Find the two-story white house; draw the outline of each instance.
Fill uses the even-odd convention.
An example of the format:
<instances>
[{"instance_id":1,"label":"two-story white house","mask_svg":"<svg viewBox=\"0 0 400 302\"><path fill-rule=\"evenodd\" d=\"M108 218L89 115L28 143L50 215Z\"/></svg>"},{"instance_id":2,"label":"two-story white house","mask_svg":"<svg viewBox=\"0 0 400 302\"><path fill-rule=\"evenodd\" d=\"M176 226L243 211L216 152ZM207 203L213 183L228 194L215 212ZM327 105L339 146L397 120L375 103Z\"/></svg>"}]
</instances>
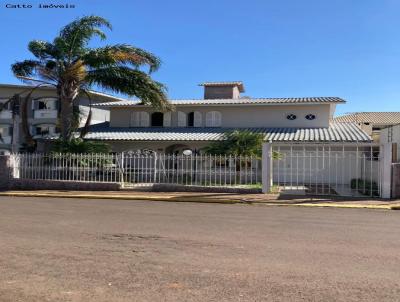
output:
<instances>
[{"instance_id":1,"label":"two-story white house","mask_svg":"<svg viewBox=\"0 0 400 302\"><path fill-rule=\"evenodd\" d=\"M38 139L57 135L58 130L59 102L57 98L55 89L51 87L42 87L37 89L33 92L27 114L31 134ZM15 151L24 144L24 140L21 129L21 120L16 120L12 113L12 109L9 103L0 113L0 132L2 140L0 140L0 152L8 152L12 150L12 143ZM0 84L0 103L6 103L14 94L19 94L25 97L32 87L25 85ZM109 110L106 108L93 108L92 115L91 124L103 123L109 121ZM79 111L81 112L81 125L85 124L89 108L90 100L85 96L81 96L78 100ZM113 96L97 92L91 91L90 94L92 101L96 103L120 101L122 100Z\"/></svg>"},{"instance_id":2,"label":"two-story white house","mask_svg":"<svg viewBox=\"0 0 400 302\"><path fill-rule=\"evenodd\" d=\"M105 102L94 105L98 108L106 108L110 110L110 121L92 126L85 139L105 141L111 144L113 151L131 151L145 149L169 153L178 153L185 149L199 151L211 142L221 140L225 132L236 129L244 129L265 134L265 140L273 142L289 142L301 144L320 143L348 143L371 142L371 137L354 123L334 123L333 118L336 105L346 103L343 99L336 97L273 98L256 98L240 97L244 90L243 82L209 82L201 84L204 88L204 99L169 100L176 107L175 111L166 113L154 111L151 107L141 104L137 101L124 100L115 102Z\"/></svg>"}]
</instances>

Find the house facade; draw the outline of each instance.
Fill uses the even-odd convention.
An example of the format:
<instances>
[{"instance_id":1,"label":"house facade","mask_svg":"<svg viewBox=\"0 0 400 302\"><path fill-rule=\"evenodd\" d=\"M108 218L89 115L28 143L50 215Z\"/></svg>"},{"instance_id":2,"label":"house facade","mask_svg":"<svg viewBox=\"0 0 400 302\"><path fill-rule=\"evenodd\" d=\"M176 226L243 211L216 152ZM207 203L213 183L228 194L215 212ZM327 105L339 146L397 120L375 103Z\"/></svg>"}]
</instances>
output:
<instances>
[{"instance_id":1,"label":"house facade","mask_svg":"<svg viewBox=\"0 0 400 302\"><path fill-rule=\"evenodd\" d=\"M59 102L57 98L55 89L48 87L42 87L37 89L32 93L30 103L27 114L31 134L37 139L53 136L58 134ZM0 111L0 132L2 139L0 142L0 153L6 153L12 151L18 151L23 144L24 140L21 129L21 121L18 115L13 115L11 105L9 104ZM16 94L21 94L23 98L33 88L30 86L22 85L0 84L0 103L3 104ZM94 124L109 121L109 110L106 108L93 108L91 123ZM82 126L86 121L89 110L90 99L86 96L80 96L78 100L79 108L81 113L80 122ZM112 96L96 92L90 92L91 101L96 103L118 101L119 99Z\"/></svg>"},{"instance_id":2,"label":"house facade","mask_svg":"<svg viewBox=\"0 0 400 302\"><path fill-rule=\"evenodd\" d=\"M115 152L149 149L155 151L177 154L186 149L198 152L204 147L212 142L223 139L224 133L236 129L247 130L265 134L265 140L278 143L314 144L319 143L350 143L371 142L371 137L354 123L335 123L333 118L336 106L345 103L343 99L336 97L278 98L252 98L240 96L244 91L244 86L242 82L209 82L200 84L204 89L204 99L169 100L175 107L175 112L158 112L140 102L124 100L115 102L105 102L94 105L98 108L105 108L110 110L110 121L92 126L85 139L109 142Z\"/></svg>"}]
</instances>

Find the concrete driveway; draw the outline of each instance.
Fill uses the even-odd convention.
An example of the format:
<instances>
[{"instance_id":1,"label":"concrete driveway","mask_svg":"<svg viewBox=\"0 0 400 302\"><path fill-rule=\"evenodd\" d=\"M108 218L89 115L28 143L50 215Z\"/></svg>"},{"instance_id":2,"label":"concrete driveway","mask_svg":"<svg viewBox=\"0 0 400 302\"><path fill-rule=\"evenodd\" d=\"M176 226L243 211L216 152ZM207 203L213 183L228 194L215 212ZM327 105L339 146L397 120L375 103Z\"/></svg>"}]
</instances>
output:
<instances>
[{"instance_id":1,"label":"concrete driveway","mask_svg":"<svg viewBox=\"0 0 400 302\"><path fill-rule=\"evenodd\" d=\"M0 197L0 301L226 301L398 301L400 296L400 212L384 210L277 207L242 205L198 204L107 200Z\"/></svg>"}]
</instances>

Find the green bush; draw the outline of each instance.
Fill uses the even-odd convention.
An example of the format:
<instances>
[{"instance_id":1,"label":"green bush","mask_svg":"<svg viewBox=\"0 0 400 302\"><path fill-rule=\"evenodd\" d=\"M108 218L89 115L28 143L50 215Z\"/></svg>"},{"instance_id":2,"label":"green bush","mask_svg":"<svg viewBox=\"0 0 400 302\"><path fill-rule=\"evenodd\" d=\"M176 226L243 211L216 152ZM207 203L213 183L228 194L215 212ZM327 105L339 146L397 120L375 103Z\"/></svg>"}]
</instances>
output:
<instances>
[{"instance_id":1,"label":"green bush","mask_svg":"<svg viewBox=\"0 0 400 302\"><path fill-rule=\"evenodd\" d=\"M357 189L358 187L358 192L364 195L369 196L378 197L379 195L379 188L377 183L373 181L361 179L352 179L351 182L351 189Z\"/></svg>"},{"instance_id":2,"label":"green bush","mask_svg":"<svg viewBox=\"0 0 400 302\"><path fill-rule=\"evenodd\" d=\"M57 153L72 153L76 154L89 153L109 153L111 150L110 145L102 142L88 141L83 140L78 138L74 139L67 141L59 140L55 141L51 151Z\"/></svg>"}]
</instances>

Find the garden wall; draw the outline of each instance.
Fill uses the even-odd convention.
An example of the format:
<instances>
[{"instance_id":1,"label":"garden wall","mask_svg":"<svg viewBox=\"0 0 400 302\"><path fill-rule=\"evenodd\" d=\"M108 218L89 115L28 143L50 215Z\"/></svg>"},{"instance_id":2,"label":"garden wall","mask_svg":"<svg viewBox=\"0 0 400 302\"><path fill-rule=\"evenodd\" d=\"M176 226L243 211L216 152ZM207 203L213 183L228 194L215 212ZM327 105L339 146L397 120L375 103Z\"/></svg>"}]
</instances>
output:
<instances>
[{"instance_id":1,"label":"garden wall","mask_svg":"<svg viewBox=\"0 0 400 302\"><path fill-rule=\"evenodd\" d=\"M19 179L15 178L10 181L9 189L22 190L64 190L87 191L117 191L121 189L121 185L118 183L87 182L71 181L49 180L41 180L23 179Z\"/></svg>"}]
</instances>

